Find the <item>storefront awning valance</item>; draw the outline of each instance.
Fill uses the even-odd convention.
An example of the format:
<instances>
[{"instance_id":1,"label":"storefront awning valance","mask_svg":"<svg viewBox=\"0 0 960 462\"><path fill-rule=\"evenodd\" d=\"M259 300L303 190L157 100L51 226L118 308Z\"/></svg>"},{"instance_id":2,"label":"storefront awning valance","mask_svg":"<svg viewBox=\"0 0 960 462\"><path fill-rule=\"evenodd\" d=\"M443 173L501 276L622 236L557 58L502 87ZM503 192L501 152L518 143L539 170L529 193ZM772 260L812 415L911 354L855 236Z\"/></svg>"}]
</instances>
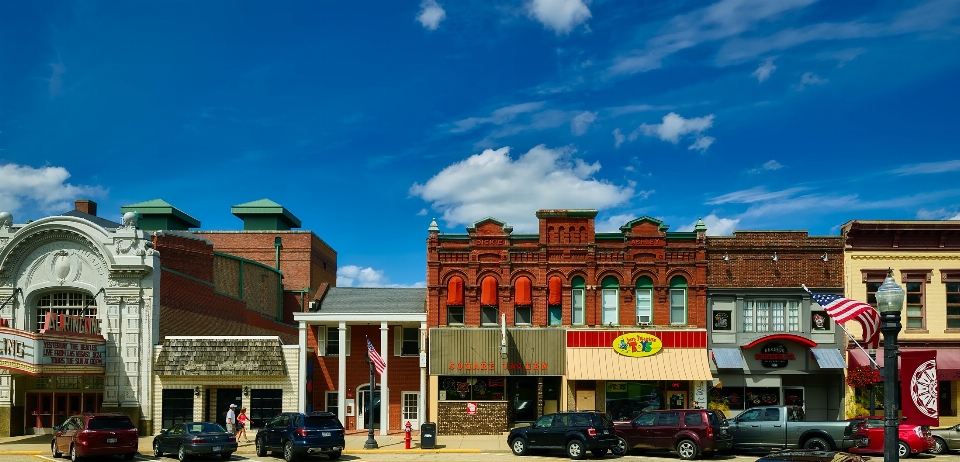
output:
<instances>
[{"instance_id":1,"label":"storefront awning valance","mask_svg":"<svg viewBox=\"0 0 960 462\"><path fill-rule=\"evenodd\" d=\"M566 356L566 368L568 380L622 380L626 377L637 380L709 380L713 379L709 366L707 353L704 349L688 348L665 349L655 355L643 357L630 357L618 354L613 348L568 348Z\"/></svg>"},{"instance_id":2,"label":"storefront awning valance","mask_svg":"<svg viewBox=\"0 0 960 462\"><path fill-rule=\"evenodd\" d=\"M169 337L164 340L162 349L156 361L155 373L160 376L286 376L287 372L285 367L282 343L278 337L249 337L223 338L217 337L183 338Z\"/></svg>"},{"instance_id":3,"label":"storefront awning valance","mask_svg":"<svg viewBox=\"0 0 960 462\"><path fill-rule=\"evenodd\" d=\"M739 348L715 348L711 350L711 354L718 369L745 369L745 363L743 357Z\"/></svg>"},{"instance_id":4,"label":"storefront awning valance","mask_svg":"<svg viewBox=\"0 0 960 462\"><path fill-rule=\"evenodd\" d=\"M960 381L960 349L952 348L941 348L936 350L936 356L937 378L942 381ZM871 366L870 360L864 352L858 349L848 350L849 369L860 366ZM881 367L884 365L883 351L881 348L875 358L876 363ZM900 348L901 351L910 350L909 348ZM921 348L924 349L934 349L932 348Z\"/></svg>"},{"instance_id":5,"label":"storefront awning valance","mask_svg":"<svg viewBox=\"0 0 960 462\"><path fill-rule=\"evenodd\" d=\"M837 349L823 348L811 348L810 350L821 369L845 369L847 366L840 351Z\"/></svg>"}]
</instances>

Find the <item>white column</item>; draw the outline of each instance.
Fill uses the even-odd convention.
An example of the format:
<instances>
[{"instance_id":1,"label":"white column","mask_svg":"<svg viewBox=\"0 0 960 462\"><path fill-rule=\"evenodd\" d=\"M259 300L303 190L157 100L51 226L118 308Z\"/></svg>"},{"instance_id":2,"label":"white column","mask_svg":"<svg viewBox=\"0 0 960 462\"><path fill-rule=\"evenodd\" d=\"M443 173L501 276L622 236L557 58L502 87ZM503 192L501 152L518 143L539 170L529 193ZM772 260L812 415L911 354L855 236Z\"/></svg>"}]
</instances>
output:
<instances>
[{"instance_id":1,"label":"white column","mask_svg":"<svg viewBox=\"0 0 960 462\"><path fill-rule=\"evenodd\" d=\"M346 333L347 329L346 322L342 321L338 324L339 353L338 351L338 387L337 385L338 413L339 417L342 423L346 426L346 400L347 390L346 369L347 371ZM326 325L320 327L326 329Z\"/></svg>"},{"instance_id":2,"label":"white column","mask_svg":"<svg viewBox=\"0 0 960 462\"><path fill-rule=\"evenodd\" d=\"M389 359L392 355L388 350L388 334L389 330L386 320L380 323L380 345L379 352L386 365L385 369L380 379L381 386L380 425L380 436L388 435L389 429L389 389L388 385Z\"/></svg>"},{"instance_id":3,"label":"white column","mask_svg":"<svg viewBox=\"0 0 960 462\"><path fill-rule=\"evenodd\" d=\"M307 324L302 320L299 324L299 346L298 351L299 355L298 362L298 367L299 371L298 378L298 401L297 405L298 412L306 412L306 387L307 379L306 374L307 369L306 365L307 355Z\"/></svg>"},{"instance_id":4,"label":"white column","mask_svg":"<svg viewBox=\"0 0 960 462\"><path fill-rule=\"evenodd\" d=\"M420 389L418 399L418 421L421 426L426 421L425 405L426 401L427 385L426 343L427 339L426 335L427 331L427 326L425 322L422 322L420 326L420 345L419 354L421 363L420 372Z\"/></svg>"}]
</instances>

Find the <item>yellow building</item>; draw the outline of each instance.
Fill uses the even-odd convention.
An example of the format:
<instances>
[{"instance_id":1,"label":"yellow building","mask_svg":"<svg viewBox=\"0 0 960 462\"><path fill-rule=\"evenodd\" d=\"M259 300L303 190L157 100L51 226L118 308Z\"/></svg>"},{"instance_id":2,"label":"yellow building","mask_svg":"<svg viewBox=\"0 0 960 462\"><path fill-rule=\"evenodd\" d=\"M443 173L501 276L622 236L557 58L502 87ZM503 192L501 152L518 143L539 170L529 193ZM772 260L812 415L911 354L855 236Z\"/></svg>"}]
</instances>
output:
<instances>
[{"instance_id":1,"label":"yellow building","mask_svg":"<svg viewBox=\"0 0 960 462\"><path fill-rule=\"evenodd\" d=\"M898 339L901 350L915 349L936 350L939 386L940 427L960 423L958 412L960 405L960 221L869 221L853 220L841 226L845 243L844 266L845 297L876 305L875 293L890 268L896 281L907 293L905 306L901 315L903 328ZM866 365L869 361L857 348L852 341L848 341L848 366ZM848 323L844 325L857 340L862 337L859 323ZM852 402L854 391L848 387L847 393L848 402ZM882 344L878 356L882 356Z\"/></svg>"}]
</instances>

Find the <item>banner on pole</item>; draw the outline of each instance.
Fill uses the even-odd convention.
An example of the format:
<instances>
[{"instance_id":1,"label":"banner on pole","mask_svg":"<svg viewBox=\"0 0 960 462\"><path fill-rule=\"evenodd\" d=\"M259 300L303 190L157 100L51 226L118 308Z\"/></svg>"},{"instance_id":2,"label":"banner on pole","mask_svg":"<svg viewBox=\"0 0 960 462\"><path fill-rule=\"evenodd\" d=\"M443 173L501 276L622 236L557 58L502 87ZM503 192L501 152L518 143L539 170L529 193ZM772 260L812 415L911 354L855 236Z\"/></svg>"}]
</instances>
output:
<instances>
[{"instance_id":1,"label":"banner on pole","mask_svg":"<svg viewBox=\"0 0 960 462\"><path fill-rule=\"evenodd\" d=\"M912 425L926 425L934 427L939 426L938 389L936 366L936 350L900 350L900 376L904 423Z\"/></svg>"}]
</instances>

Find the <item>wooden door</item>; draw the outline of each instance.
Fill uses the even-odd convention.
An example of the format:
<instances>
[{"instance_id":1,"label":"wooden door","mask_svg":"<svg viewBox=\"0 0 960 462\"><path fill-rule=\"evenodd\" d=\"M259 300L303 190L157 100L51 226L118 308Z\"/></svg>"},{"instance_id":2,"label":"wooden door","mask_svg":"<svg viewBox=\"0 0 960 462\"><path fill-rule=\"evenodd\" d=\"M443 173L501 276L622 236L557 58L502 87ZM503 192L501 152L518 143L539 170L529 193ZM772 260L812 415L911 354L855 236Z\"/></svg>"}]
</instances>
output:
<instances>
[{"instance_id":1,"label":"wooden door","mask_svg":"<svg viewBox=\"0 0 960 462\"><path fill-rule=\"evenodd\" d=\"M576 410L594 410L597 408L596 403L596 390L576 390Z\"/></svg>"}]
</instances>

